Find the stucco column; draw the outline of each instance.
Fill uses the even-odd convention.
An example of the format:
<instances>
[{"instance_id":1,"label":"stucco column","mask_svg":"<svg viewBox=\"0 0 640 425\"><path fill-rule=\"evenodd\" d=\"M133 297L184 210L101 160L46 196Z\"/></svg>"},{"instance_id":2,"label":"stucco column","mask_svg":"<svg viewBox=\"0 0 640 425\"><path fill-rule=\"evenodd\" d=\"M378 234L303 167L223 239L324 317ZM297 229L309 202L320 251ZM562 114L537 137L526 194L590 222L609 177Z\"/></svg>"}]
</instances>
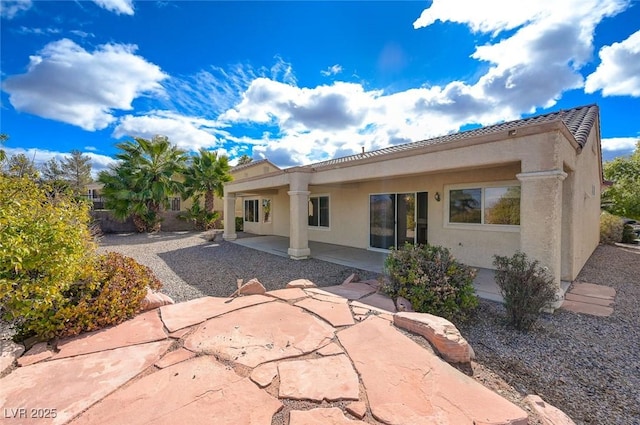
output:
<instances>
[{"instance_id":1,"label":"stucco column","mask_svg":"<svg viewBox=\"0 0 640 425\"><path fill-rule=\"evenodd\" d=\"M236 240L237 236L235 228L235 211L236 197L235 193L225 193L223 198L224 202L224 232L223 236L224 240Z\"/></svg>"},{"instance_id":2,"label":"stucco column","mask_svg":"<svg viewBox=\"0 0 640 425\"><path fill-rule=\"evenodd\" d=\"M525 172L515 175L521 183L521 197L520 248L530 259L539 261L541 266L547 267L555 282L558 294L561 294L560 284L561 276L562 209L563 181L568 175L561 170L556 170Z\"/></svg>"},{"instance_id":3,"label":"stucco column","mask_svg":"<svg viewBox=\"0 0 640 425\"><path fill-rule=\"evenodd\" d=\"M290 236L290 246L288 250L288 254L291 258L296 260L309 258L310 254L310 249L308 245L308 205L309 201L308 180L308 174L304 173L292 173L290 176L290 190L287 192L290 197Z\"/></svg>"}]
</instances>

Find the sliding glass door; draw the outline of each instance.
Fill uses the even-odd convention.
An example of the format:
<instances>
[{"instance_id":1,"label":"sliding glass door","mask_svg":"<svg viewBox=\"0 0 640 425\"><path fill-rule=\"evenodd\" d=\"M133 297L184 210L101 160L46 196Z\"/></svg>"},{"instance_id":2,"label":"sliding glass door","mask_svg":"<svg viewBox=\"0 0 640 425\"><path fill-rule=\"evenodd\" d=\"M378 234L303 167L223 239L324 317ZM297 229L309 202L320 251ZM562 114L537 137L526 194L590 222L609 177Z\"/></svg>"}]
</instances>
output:
<instances>
[{"instance_id":1,"label":"sliding glass door","mask_svg":"<svg viewBox=\"0 0 640 425\"><path fill-rule=\"evenodd\" d=\"M376 194L370 196L370 248L389 249L394 246L401 246L406 243L415 244L426 244L427 228L427 193L423 192L410 193Z\"/></svg>"}]
</instances>

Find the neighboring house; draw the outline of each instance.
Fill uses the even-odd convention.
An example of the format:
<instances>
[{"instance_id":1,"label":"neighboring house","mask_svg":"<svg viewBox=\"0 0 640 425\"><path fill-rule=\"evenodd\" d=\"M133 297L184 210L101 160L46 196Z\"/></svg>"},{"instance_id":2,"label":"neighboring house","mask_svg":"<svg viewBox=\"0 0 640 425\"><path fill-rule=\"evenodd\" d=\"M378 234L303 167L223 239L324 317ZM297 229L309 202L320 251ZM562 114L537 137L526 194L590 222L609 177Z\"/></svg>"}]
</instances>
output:
<instances>
[{"instance_id":1,"label":"neighboring house","mask_svg":"<svg viewBox=\"0 0 640 425\"><path fill-rule=\"evenodd\" d=\"M88 194L87 192L87 198L93 202L93 209L97 210L104 209L104 199L101 194L102 192L103 184L98 182L93 182L87 185ZM180 196L170 196L170 208L166 211L178 212L185 211L192 205L192 201L190 199L183 201Z\"/></svg>"},{"instance_id":2,"label":"neighboring house","mask_svg":"<svg viewBox=\"0 0 640 425\"><path fill-rule=\"evenodd\" d=\"M573 281L599 242L600 193L602 181L599 111L595 104L566 110L331 160L309 165L274 171L260 176L235 176L235 181L225 184L225 213L235 211L238 198L243 201L246 232L284 236L290 238L289 257L303 260L311 255L308 240L375 250L384 250L406 243L428 243L448 247L460 261L475 267L492 268L494 254L510 256L519 249L549 269L561 293L561 280ZM225 214L225 240L236 239L232 214Z\"/></svg>"}]
</instances>

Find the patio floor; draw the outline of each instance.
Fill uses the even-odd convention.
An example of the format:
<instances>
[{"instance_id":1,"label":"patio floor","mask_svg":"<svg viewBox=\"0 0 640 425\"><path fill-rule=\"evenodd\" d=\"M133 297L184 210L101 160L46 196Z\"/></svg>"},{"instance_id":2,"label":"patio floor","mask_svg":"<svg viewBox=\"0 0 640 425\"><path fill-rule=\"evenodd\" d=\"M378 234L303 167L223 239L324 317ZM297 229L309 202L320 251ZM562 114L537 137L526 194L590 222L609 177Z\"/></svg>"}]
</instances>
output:
<instances>
[{"instance_id":1,"label":"patio floor","mask_svg":"<svg viewBox=\"0 0 640 425\"><path fill-rule=\"evenodd\" d=\"M318 242L310 241L309 246L312 258L328 262L381 274L383 273L383 266L387 253L383 252ZM287 251L289 247L289 238L280 236L268 235L257 235L245 234L232 242L240 245L265 252L284 257L288 257ZM501 302L502 298L494 279L494 271L489 269L477 268L477 275L474 282L477 295L482 298Z\"/></svg>"}]
</instances>

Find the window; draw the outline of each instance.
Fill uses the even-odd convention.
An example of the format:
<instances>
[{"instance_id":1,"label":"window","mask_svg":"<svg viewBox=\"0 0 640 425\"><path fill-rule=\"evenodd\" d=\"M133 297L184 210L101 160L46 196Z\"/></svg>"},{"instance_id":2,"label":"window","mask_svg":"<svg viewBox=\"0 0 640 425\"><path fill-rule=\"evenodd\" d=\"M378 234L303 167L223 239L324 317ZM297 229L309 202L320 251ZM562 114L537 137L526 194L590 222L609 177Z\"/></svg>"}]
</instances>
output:
<instances>
[{"instance_id":1,"label":"window","mask_svg":"<svg viewBox=\"0 0 640 425\"><path fill-rule=\"evenodd\" d=\"M309 216L308 225L315 227L329 227L329 196L316 196L309 198L309 210L308 214Z\"/></svg>"},{"instance_id":2,"label":"window","mask_svg":"<svg viewBox=\"0 0 640 425\"><path fill-rule=\"evenodd\" d=\"M520 225L520 186L514 185L511 186L463 188L449 190L449 223L482 224L505 225Z\"/></svg>"},{"instance_id":3,"label":"window","mask_svg":"<svg viewBox=\"0 0 640 425\"><path fill-rule=\"evenodd\" d=\"M180 198L178 197L172 197L171 200L171 211L180 211Z\"/></svg>"},{"instance_id":4,"label":"window","mask_svg":"<svg viewBox=\"0 0 640 425\"><path fill-rule=\"evenodd\" d=\"M259 222L259 204L257 199L254 200L245 200L244 205L244 222Z\"/></svg>"}]
</instances>

